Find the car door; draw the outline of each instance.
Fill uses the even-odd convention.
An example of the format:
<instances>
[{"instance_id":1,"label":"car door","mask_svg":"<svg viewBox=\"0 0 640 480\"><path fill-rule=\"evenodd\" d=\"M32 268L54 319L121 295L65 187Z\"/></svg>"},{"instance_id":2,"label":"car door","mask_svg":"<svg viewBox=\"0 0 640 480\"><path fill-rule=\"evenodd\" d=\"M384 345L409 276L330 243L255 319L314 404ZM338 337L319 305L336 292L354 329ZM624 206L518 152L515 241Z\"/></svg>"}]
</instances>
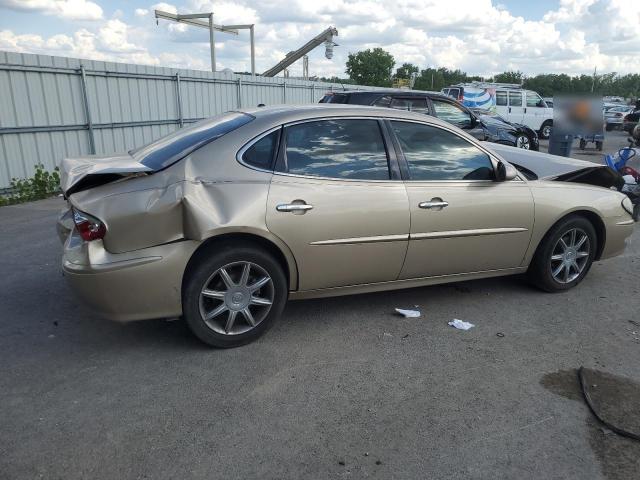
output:
<instances>
[{"instance_id":1,"label":"car door","mask_svg":"<svg viewBox=\"0 0 640 480\"><path fill-rule=\"evenodd\" d=\"M522 123L524 115L523 96L523 92L518 90L513 91L508 91L508 100L509 104L508 108L507 117L506 115L507 120L513 123Z\"/></svg>"},{"instance_id":2,"label":"car door","mask_svg":"<svg viewBox=\"0 0 640 480\"><path fill-rule=\"evenodd\" d=\"M485 140L485 135L484 130L473 114L464 107L455 102L450 101L443 99L431 98L431 102L433 107L434 116L435 116L464 130L478 140Z\"/></svg>"},{"instance_id":3,"label":"car door","mask_svg":"<svg viewBox=\"0 0 640 480\"><path fill-rule=\"evenodd\" d=\"M546 105L542 98L535 92L531 91L525 91L525 99L526 103L523 112L523 119L521 123L535 130L539 130L542 124L548 117L548 113Z\"/></svg>"},{"instance_id":4,"label":"car door","mask_svg":"<svg viewBox=\"0 0 640 480\"><path fill-rule=\"evenodd\" d=\"M371 118L326 118L285 125L276 166L268 197L266 219L269 230L280 238L289 246L297 262L300 291L397 280L407 250L409 230L409 213L407 193L399 173L394 151L385 149L389 141L381 126L381 121Z\"/></svg>"},{"instance_id":5,"label":"car door","mask_svg":"<svg viewBox=\"0 0 640 480\"><path fill-rule=\"evenodd\" d=\"M486 150L453 131L438 126L402 120L391 120L388 125L396 140L400 157L408 172L406 183L411 215L411 225L409 247L400 278L405 279L510 269L521 265L530 240L533 223L533 198L527 183L520 179L501 182L494 181L494 170L497 163Z\"/></svg>"}]
</instances>

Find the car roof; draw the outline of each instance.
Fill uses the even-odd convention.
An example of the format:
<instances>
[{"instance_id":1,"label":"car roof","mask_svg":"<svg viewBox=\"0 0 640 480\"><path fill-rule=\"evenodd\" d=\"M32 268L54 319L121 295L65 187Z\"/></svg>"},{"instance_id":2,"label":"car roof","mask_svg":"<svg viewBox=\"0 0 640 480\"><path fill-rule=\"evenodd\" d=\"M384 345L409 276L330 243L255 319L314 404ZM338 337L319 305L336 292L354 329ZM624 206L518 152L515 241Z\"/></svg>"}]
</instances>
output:
<instances>
[{"instance_id":1,"label":"car roof","mask_svg":"<svg viewBox=\"0 0 640 480\"><path fill-rule=\"evenodd\" d=\"M326 94L356 94L369 95L376 94L385 95L392 94L408 96L422 96L426 95L431 96L437 96L447 98L449 98L440 92L432 91L410 90L403 89L383 88L378 89L353 90L331 91Z\"/></svg>"},{"instance_id":2,"label":"car roof","mask_svg":"<svg viewBox=\"0 0 640 480\"><path fill-rule=\"evenodd\" d=\"M415 120L450 128L451 124L435 117L409 111L382 107L367 106L352 104L341 104L320 103L316 104L296 105L280 105L237 110L253 116L261 123L270 123L274 125L310 119L326 117L343 117L358 116Z\"/></svg>"}]
</instances>

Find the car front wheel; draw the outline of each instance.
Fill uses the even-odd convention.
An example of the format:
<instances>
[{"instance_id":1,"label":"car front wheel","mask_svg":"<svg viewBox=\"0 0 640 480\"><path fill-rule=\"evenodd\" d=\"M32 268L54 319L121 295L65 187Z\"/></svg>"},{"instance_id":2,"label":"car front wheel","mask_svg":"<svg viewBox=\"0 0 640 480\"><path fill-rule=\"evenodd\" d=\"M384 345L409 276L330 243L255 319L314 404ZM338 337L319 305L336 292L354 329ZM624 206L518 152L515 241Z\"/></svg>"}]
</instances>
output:
<instances>
[{"instance_id":1,"label":"car front wheel","mask_svg":"<svg viewBox=\"0 0 640 480\"><path fill-rule=\"evenodd\" d=\"M548 292L557 292L569 289L581 282L589 270L595 257L597 246L597 237L594 227L586 218L578 216L569 216L558 223L549 231L541 243L529 268L529 277L536 286Z\"/></svg>"},{"instance_id":2,"label":"car front wheel","mask_svg":"<svg viewBox=\"0 0 640 480\"><path fill-rule=\"evenodd\" d=\"M540 138L545 139L549 139L552 129L552 124L549 120L543 124L539 133L540 133Z\"/></svg>"},{"instance_id":3,"label":"car front wheel","mask_svg":"<svg viewBox=\"0 0 640 480\"><path fill-rule=\"evenodd\" d=\"M528 150L530 149L530 142L528 136L524 135L525 134L521 134L516 137L516 147Z\"/></svg>"},{"instance_id":4,"label":"car front wheel","mask_svg":"<svg viewBox=\"0 0 640 480\"><path fill-rule=\"evenodd\" d=\"M286 278L280 265L271 255L251 246L241 246L223 245L211 255L202 254L197 257L188 270L183 291L183 315L192 332L202 341L214 347L225 348L240 346L255 340L269 329L279 317L285 305L288 291Z\"/></svg>"}]
</instances>

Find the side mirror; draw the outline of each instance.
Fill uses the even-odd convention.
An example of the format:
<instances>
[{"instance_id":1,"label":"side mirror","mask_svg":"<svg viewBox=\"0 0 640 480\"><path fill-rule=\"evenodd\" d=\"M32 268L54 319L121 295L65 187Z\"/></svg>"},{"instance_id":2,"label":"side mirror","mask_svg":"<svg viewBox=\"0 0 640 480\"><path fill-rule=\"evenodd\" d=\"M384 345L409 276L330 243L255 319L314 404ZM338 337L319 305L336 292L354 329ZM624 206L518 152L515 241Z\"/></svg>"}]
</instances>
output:
<instances>
[{"instance_id":1,"label":"side mirror","mask_svg":"<svg viewBox=\"0 0 640 480\"><path fill-rule=\"evenodd\" d=\"M496 171L496 181L500 182L512 180L518 176L518 172L516 168L509 164L505 164L504 162L499 162Z\"/></svg>"}]
</instances>

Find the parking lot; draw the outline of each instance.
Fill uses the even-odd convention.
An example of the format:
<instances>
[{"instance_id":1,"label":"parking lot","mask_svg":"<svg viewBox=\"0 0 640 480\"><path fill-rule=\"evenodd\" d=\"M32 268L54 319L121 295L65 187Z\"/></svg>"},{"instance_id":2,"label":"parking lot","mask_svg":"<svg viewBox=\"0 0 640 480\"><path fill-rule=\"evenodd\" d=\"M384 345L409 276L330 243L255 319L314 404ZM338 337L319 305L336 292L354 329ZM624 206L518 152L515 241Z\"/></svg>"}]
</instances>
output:
<instances>
[{"instance_id":1,"label":"parking lot","mask_svg":"<svg viewBox=\"0 0 640 480\"><path fill-rule=\"evenodd\" d=\"M0 209L0 306L0 362L0 478L459 478L632 479L640 469L640 444L602 429L581 398L575 370L582 365L640 382L639 274L640 233L637 227L626 254L597 264L578 288L562 294L546 294L532 288L519 276L397 291L290 303L280 323L258 342L232 350L211 350L195 339L181 321L145 321L121 325L101 320L77 303L60 272L60 246L53 227L63 200L58 198ZM421 318L404 319L394 314L394 308L417 308L422 312ZM477 325L469 331L457 331L446 324L455 317ZM624 144L624 134L608 135L605 152Z\"/></svg>"}]
</instances>

